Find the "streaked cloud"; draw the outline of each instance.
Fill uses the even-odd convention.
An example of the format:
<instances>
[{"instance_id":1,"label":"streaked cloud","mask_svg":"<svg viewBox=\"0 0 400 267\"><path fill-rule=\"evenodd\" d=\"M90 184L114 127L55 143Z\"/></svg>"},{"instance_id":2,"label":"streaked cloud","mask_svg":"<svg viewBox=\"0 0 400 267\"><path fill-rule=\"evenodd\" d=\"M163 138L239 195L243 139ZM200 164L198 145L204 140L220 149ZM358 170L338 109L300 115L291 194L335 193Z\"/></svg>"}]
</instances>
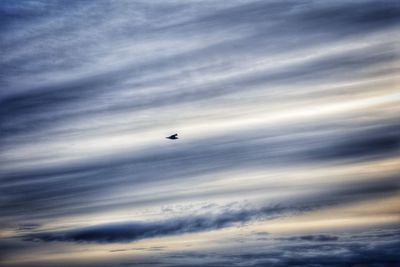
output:
<instances>
[{"instance_id":1,"label":"streaked cloud","mask_svg":"<svg viewBox=\"0 0 400 267\"><path fill-rule=\"evenodd\" d=\"M125 266L133 265L172 266L291 266L332 266L373 264L377 266L396 265L399 260L395 253L398 217L400 140L399 45L400 6L394 1L311 1L150 1L50 1L33 0L13 1L5 0L0 3L0 157L0 264L19 266ZM163 137L179 132L180 139L172 142ZM330 221L321 221L322 213Z\"/></svg>"}]
</instances>

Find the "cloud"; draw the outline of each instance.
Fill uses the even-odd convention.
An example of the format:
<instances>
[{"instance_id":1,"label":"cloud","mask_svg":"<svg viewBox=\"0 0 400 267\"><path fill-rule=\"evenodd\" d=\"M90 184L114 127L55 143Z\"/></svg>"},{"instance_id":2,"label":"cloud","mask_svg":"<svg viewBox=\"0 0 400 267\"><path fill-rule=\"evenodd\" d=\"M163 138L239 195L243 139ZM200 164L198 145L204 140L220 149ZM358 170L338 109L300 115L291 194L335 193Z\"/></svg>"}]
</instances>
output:
<instances>
[{"instance_id":1,"label":"cloud","mask_svg":"<svg viewBox=\"0 0 400 267\"><path fill-rule=\"evenodd\" d=\"M343 248L346 252L333 255L328 252L334 249L339 249L340 244L338 246L325 249L321 246L317 247L297 246L288 246L287 249L297 250L297 252L284 254L284 251L277 255L270 253L247 254L241 255L236 258L236 262L240 262L248 266L263 266L271 264L275 266L324 266L337 267L345 265L376 266L382 267L387 266L395 266L399 264L400 260L396 252L396 247L400 245L400 242L391 242L387 244L371 246L355 245L344 246ZM229 266L227 263L225 266Z\"/></svg>"},{"instance_id":2,"label":"cloud","mask_svg":"<svg viewBox=\"0 0 400 267\"><path fill-rule=\"evenodd\" d=\"M369 1L353 3L341 2L337 4L332 2L324 3L287 1L282 3L278 2L238 4L234 7L218 9L212 15L194 16L193 23L172 24L162 31L145 24L151 34L139 32L152 40L152 35L160 36L167 40L171 39L170 34L189 32L191 36L202 31L216 31L220 28L229 33L234 30L235 38L224 38L203 46L179 53L173 53L143 61L134 61L110 67L83 76L77 75L82 71L76 67L84 60L97 62L98 58L90 58L92 54L108 55L113 52L106 49L98 51L98 46L86 45L87 32L82 33L80 27L95 25L104 31L95 36L107 35L106 41L112 48L115 32L129 33L138 29L119 29L119 23L111 23L120 16L111 12L102 5L56 3L63 6L60 10L71 14L54 27L44 27L44 36L36 37L42 46L48 38L57 45L45 50L38 48L30 53L32 57L47 58L42 53L46 54L50 62L55 62L54 54L63 54L64 67L73 73L72 77L33 86L27 92L14 94L15 90L7 90L10 95L1 100L0 120L2 133L11 135L35 132L59 123L100 113L143 109L209 99L239 91L244 87L267 84L272 85L294 82L315 82L331 78L342 79L348 74L354 75L364 69L394 61L397 53L394 48L379 46L372 46L361 51L356 50L344 51L333 57L321 58L302 64L294 64L277 71L257 72L216 82L207 82L208 74L230 74L226 70L226 65L237 72L245 66L283 52L309 47L316 43L329 44L332 38L327 40L315 33L332 34L337 39L347 31L369 33L373 27L384 28L397 24L400 12L398 6L387 0L382 5ZM128 79L134 89L129 89L132 93L146 89L148 92L145 97L120 98L113 99L109 98L106 105L99 105L99 101L93 101L100 98L112 88L116 95L127 90L124 84ZM14 76L15 70L39 60L24 55L23 59L3 63L4 79ZM62 68L59 66L39 64L26 71L26 76L35 71L44 76L55 76L51 70ZM187 80L181 74L182 72L199 73L206 82L198 85L189 80L184 84L190 83L190 87L177 84L177 80ZM168 7L162 5L145 9L146 14L153 12L157 15L161 15L165 9L178 14L185 13L177 6L172 4ZM65 41L53 38L61 30L72 38L78 36L76 43L72 43L70 47L64 47ZM168 88L169 93L151 93L147 87L161 87ZM105 11L110 17L110 23L98 22ZM129 8L116 4L115 11L127 12ZM86 19L80 15L88 10L93 10L93 15ZM141 3L129 7L145 12ZM129 57L134 46L125 53L116 57ZM3 81L10 87L22 79L18 77L17 82ZM222 55L230 60L225 62L214 55ZM244 51L250 60L243 61L241 57ZM301 37L293 41L293 34L302 33ZM27 49L15 49L15 43L10 43L11 51ZM38 2L38 5L49 5L54 9L58 6ZM50 21L60 11L48 15ZM186 36L176 36L178 40L187 40ZM74 23L68 24L64 21L72 18ZM22 70L18 70L18 75L24 77ZM267 22L275 23L272 28ZM23 9L20 5L6 4L19 7ZM337 14L324 16L320 14ZM91 64L86 68L94 68ZM311 25L311 29L304 26Z\"/></svg>"},{"instance_id":3,"label":"cloud","mask_svg":"<svg viewBox=\"0 0 400 267\"><path fill-rule=\"evenodd\" d=\"M24 240L33 241L61 241L84 242L109 243L118 242L130 242L142 239L156 237L197 232L208 230L214 230L234 225L236 223L243 223L260 216L274 216L287 209L278 207L249 210L227 211L216 215L208 214L174 218L161 221L145 222L133 222L117 223L93 226L79 229L75 229L59 232L40 233L26 236Z\"/></svg>"},{"instance_id":4,"label":"cloud","mask_svg":"<svg viewBox=\"0 0 400 267\"><path fill-rule=\"evenodd\" d=\"M25 223L23 224L19 224L18 227L18 231L25 231L34 230L40 227L40 224L34 223Z\"/></svg>"},{"instance_id":5,"label":"cloud","mask_svg":"<svg viewBox=\"0 0 400 267\"><path fill-rule=\"evenodd\" d=\"M24 240L31 241L42 241L46 242L57 241L107 243L122 242L130 242L142 239L175 235L220 229L245 223L254 220L263 220L296 214L340 204L353 202L395 193L399 191L398 177L379 181L365 182L363 184L349 183L336 189L331 188L329 191L301 198L279 205L256 208L242 207L233 209L228 206L218 213L195 214L182 217L174 217L169 219L156 221L130 222L125 222L97 225L74 229L56 232L44 232L25 235ZM334 241L335 237L321 235L319 236L305 236L293 237L292 240L317 241Z\"/></svg>"},{"instance_id":6,"label":"cloud","mask_svg":"<svg viewBox=\"0 0 400 267\"><path fill-rule=\"evenodd\" d=\"M314 150L310 150L313 157L323 160L332 159L347 159L364 160L367 158L385 157L391 154L396 155L400 152L400 128L395 124L381 128L355 132L343 138L334 141L333 143L328 141L329 146Z\"/></svg>"},{"instance_id":7,"label":"cloud","mask_svg":"<svg viewBox=\"0 0 400 267\"><path fill-rule=\"evenodd\" d=\"M322 235L308 235L298 236L294 236L287 238L279 238L278 240L298 241L307 241L322 242L333 241L337 241L339 237L330 235L326 235L320 234Z\"/></svg>"},{"instance_id":8,"label":"cloud","mask_svg":"<svg viewBox=\"0 0 400 267\"><path fill-rule=\"evenodd\" d=\"M385 169L387 161L398 159L400 140L396 89L399 51L397 34L400 23L400 7L395 1L311 1L154 1L150 4L145 1L21 1L3 0L0 4L0 31L1 37L0 80L0 222L4 229L33 239L79 242L129 242L146 238L220 229L260 219L388 196L398 193L398 178ZM60 229L85 217L124 215L127 210L139 213L136 221L92 226L48 233L54 222L61 222ZM216 204L207 211L219 211L210 215L177 208L170 219L147 221L143 210L201 201ZM264 203L266 207L217 210L237 197ZM308 252L293 256L285 263L277 258L262 264L262 251L257 251L261 256L253 264L268 265L280 264L301 265ZM296 177L291 171L298 168L305 171L298 180L309 174L305 186L286 181L280 176ZM298 235L291 242L324 244L323 237ZM210 266L241 265L240 257L234 263L228 257L210 261ZM184 137L177 143L161 143L170 130ZM378 167L383 171L369 180L374 161L386 162ZM366 165L365 171L358 173L348 172L352 163ZM339 179L330 179L332 168L344 175ZM276 207L268 201L280 193L276 188L283 191L275 200L283 206ZM346 108L319 113L326 107L342 107ZM276 257L285 258L286 254L276 251ZM341 264L322 259L329 265ZM263 177L252 180L254 173ZM270 241L270 236L257 241ZM242 266L252 266L248 260Z\"/></svg>"},{"instance_id":9,"label":"cloud","mask_svg":"<svg viewBox=\"0 0 400 267\"><path fill-rule=\"evenodd\" d=\"M131 198L112 203L96 201L113 188L125 187L130 185L141 186L142 190L151 190L151 182L170 181L178 184L190 178L195 183L202 182L196 180L196 176L207 175L226 170L239 170L252 167L258 168L270 166L294 166L322 161L326 162L335 161L350 162L389 157L398 154L398 126L392 121L368 127L372 129L364 130L364 126L357 127L353 126L349 132L337 132L334 127L323 124L315 125L288 126L280 129L251 130L200 139L177 146L160 149L154 148L134 153L125 153L102 158L96 158L87 162L77 162L50 168L40 166L37 170L19 171L5 175L2 179L3 200L0 205L3 216L16 216L29 222L34 219L73 214L82 214L99 210L103 211L117 207L127 207L144 203L161 203L168 200L187 198L185 194L161 194L148 198L132 193ZM292 133L284 139L279 138L281 131ZM227 189L222 189L213 194L223 194ZM380 181L377 177L377 188L380 188ZM241 137L246 135L246 141ZM65 210L60 207L70 207ZM204 196L205 192L199 192Z\"/></svg>"},{"instance_id":10,"label":"cloud","mask_svg":"<svg viewBox=\"0 0 400 267\"><path fill-rule=\"evenodd\" d=\"M181 253L171 252L163 261L164 266L198 266L197 260L202 258L202 263L206 265L213 265L210 263L218 263L217 266L267 266L271 265L276 266L325 266L336 267L349 265L352 266L395 266L400 262L400 258L396 252L399 245L398 237L399 233L395 226L388 226L382 229L366 229L359 231L353 229L350 233L328 234L319 234L303 236L294 236L286 238L276 238L272 241L267 239L252 245L234 247L230 246L229 249L207 250L195 253L182 251ZM174 261L175 257L178 257L179 261ZM353 241L356 235L358 241ZM381 234L386 235L383 240ZM199 254L198 258L195 254Z\"/></svg>"}]
</instances>

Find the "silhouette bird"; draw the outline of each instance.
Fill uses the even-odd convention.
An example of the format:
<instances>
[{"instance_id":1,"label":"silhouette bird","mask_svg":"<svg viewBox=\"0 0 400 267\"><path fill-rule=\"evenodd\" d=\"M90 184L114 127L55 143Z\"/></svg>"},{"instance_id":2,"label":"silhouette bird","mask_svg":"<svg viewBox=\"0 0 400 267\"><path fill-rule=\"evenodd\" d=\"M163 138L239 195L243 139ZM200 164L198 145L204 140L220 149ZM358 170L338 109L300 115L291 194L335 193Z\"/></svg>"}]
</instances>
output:
<instances>
[{"instance_id":1,"label":"silhouette bird","mask_svg":"<svg viewBox=\"0 0 400 267\"><path fill-rule=\"evenodd\" d=\"M178 136L177 132L176 134L174 134L165 138L173 140L178 139L177 135Z\"/></svg>"}]
</instances>

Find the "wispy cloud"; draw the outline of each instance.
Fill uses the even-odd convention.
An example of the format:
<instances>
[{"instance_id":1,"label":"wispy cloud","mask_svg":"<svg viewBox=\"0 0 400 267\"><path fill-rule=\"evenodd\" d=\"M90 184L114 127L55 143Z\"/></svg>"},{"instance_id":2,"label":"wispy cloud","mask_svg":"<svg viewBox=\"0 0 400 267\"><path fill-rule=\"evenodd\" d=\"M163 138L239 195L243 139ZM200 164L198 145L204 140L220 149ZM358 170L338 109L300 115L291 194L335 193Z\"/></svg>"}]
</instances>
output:
<instances>
[{"instance_id":1,"label":"wispy cloud","mask_svg":"<svg viewBox=\"0 0 400 267\"><path fill-rule=\"evenodd\" d=\"M398 195L398 163L400 152L399 107L400 97L398 89L400 6L394 1L228 1L106 1L5 1L0 2L0 88L0 239L23 235L38 240L74 241L78 243L127 242L159 237L173 237L182 233L201 233L307 210L311 212L324 208ZM264 261L256 256L247 261L238 256L234 264L224 257L212 262L212 266L241 265L306 265L311 261L333 266L343 263L315 255L305 259L294 254L288 257L278 251L274 261ZM325 242L330 236L299 233L279 242ZM7 239L5 243L10 245L7 256L21 259L19 252L28 248ZM360 252L342 254L344 261L364 262L360 255L370 248L358 248ZM234 210L226 208L227 203L248 202L254 205ZM182 138L170 143L164 137L177 131ZM48 242L25 242L40 249ZM161 259L140 261L164 264ZM204 259L189 264L204 266ZM207 212L199 213L199 207L208 206ZM382 222L394 214L384 214ZM390 254L377 256L392 259Z\"/></svg>"}]
</instances>

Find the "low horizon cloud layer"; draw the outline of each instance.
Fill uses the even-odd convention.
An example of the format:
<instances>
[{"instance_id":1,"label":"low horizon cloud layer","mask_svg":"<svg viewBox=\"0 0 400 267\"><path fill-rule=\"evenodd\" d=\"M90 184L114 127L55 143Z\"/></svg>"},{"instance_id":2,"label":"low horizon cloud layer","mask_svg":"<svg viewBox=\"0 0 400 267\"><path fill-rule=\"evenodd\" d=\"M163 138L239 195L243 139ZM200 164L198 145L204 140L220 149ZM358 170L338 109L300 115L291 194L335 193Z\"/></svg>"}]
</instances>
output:
<instances>
[{"instance_id":1,"label":"low horizon cloud layer","mask_svg":"<svg viewBox=\"0 0 400 267\"><path fill-rule=\"evenodd\" d=\"M56 232L45 232L28 235L24 237L25 240L36 241L65 241L102 243L127 242L154 237L213 230L245 223L254 220L264 220L287 216L296 213L301 213L308 212L323 207L341 204L341 202L348 203L359 201L365 199L396 194L400 189L399 176L383 179L378 182L369 182L362 184L346 184L346 188L335 189L331 188L330 191L322 195L308 196L303 199L296 199L295 203L286 206L280 205L269 206L258 208L228 206L222 209L222 212L216 213L190 214L190 216L173 218L161 221L135 222L122 222L107 224L102 224L81 228ZM318 197L318 204L310 200Z\"/></svg>"},{"instance_id":2,"label":"low horizon cloud layer","mask_svg":"<svg viewBox=\"0 0 400 267\"><path fill-rule=\"evenodd\" d=\"M306 0L163 1L121 0L82 1L6 0L0 2L0 154L0 265L7 266L266 266L399 266L398 240L400 220L400 75L400 4L393 0L320 1ZM178 132L179 140L169 140L164 137Z\"/></svg>"}]
</instances>

